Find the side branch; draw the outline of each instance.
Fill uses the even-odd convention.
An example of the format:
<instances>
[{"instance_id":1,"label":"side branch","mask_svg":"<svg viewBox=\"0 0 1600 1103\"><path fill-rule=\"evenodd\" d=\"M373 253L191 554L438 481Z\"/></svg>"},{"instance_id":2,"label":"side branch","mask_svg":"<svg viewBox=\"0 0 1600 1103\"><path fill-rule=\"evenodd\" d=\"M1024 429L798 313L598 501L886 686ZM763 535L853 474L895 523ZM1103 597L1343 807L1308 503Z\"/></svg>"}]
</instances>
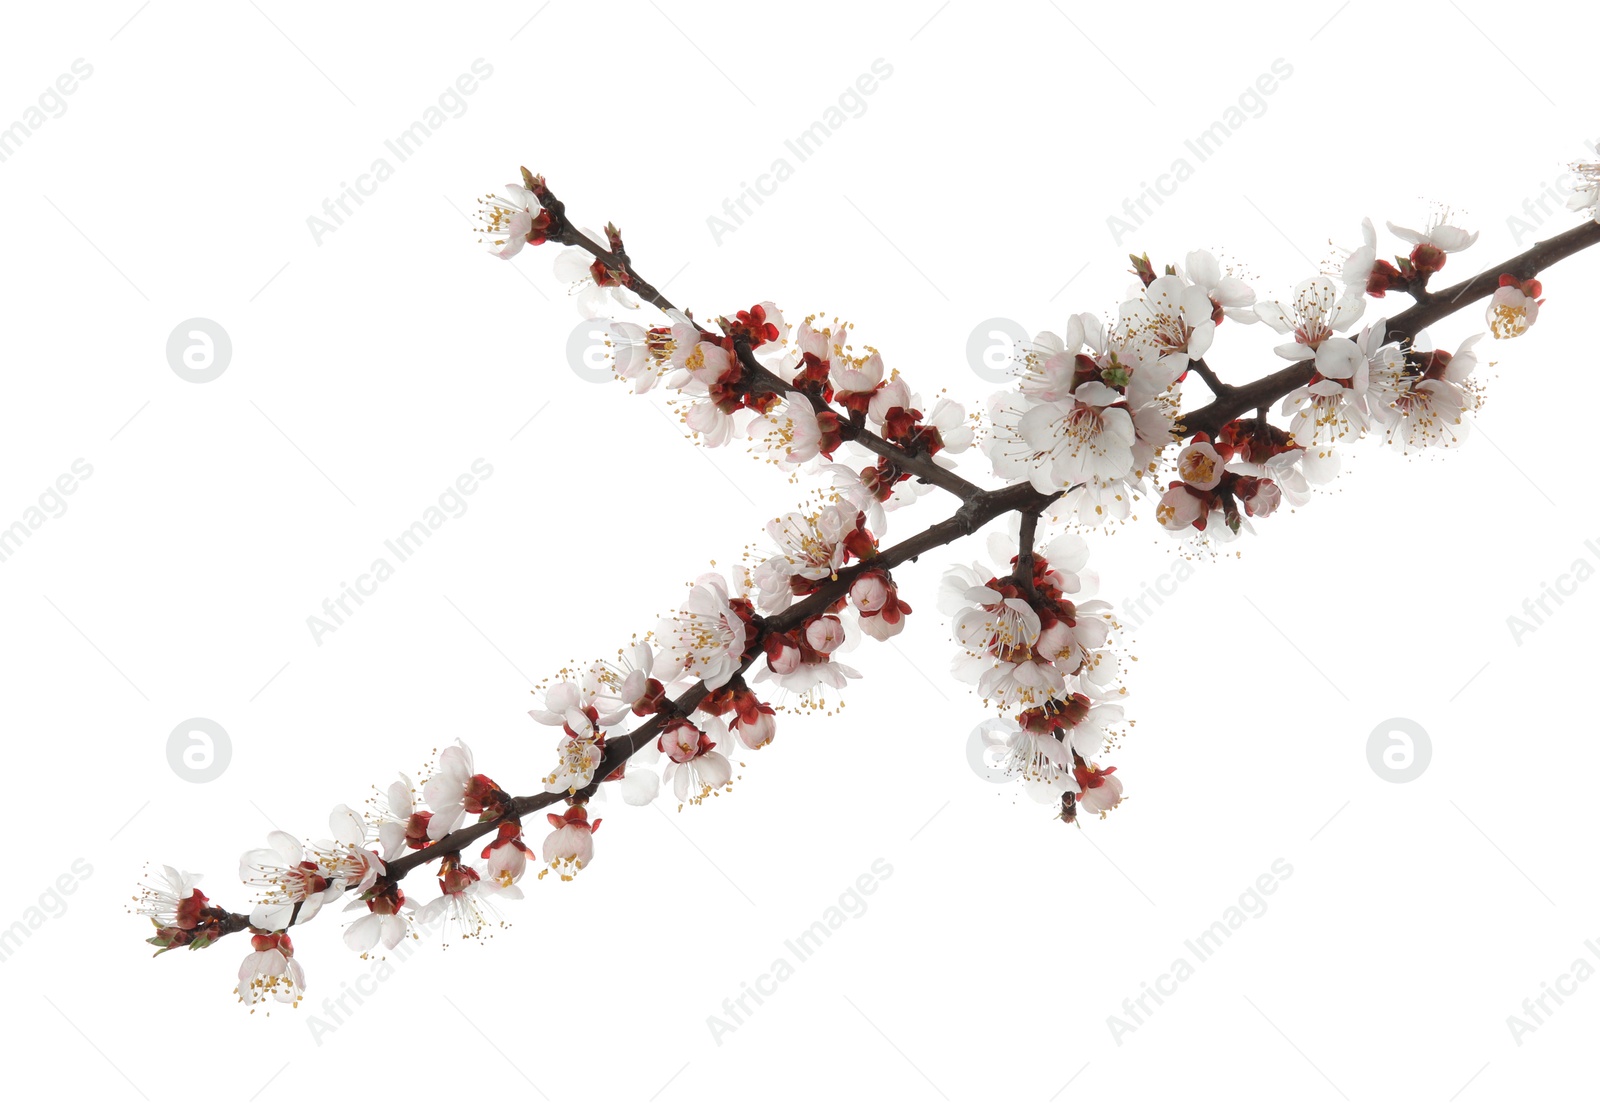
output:
<instances>
[{"instance_id":1,"label":"side branch","mask_svg":"<svg viewBox=\"0 0 1600 1103\"><path fill-rule=\"evenodd\" d=\"M1387 322L1386 341L1414 338L1422 329L1492 294L1499 285L1499 276L1505 272L1523 279L1532 279L1547 267L1600 242L1600 222L1586 221L1582 225L1535 244L1530 249L1447 289L1431 293ZM1226 424L1252 411L1273 405L1293 391L1308 384L1315 374L1314 362L1308 358L1248 384L1226 388L1214 401L1181 417L1175 436L1186 436L1204 432L1214 438Z\"/></svg>"},{"instance_id":2,"label":"side branch","mask_svg":"<svg viewBox=\"0 0 1600 1103\"><path fill-rule=\"evenodd\" d=\"M635 294L675 318L686 319L702 333L714 338L718 336L691 318L640 275L622 244L621 232L608 225L607 233L614 246L608 250L575 227L565 214L564 204L542 182L536 192L552 220L549 230L550 240L584 250ZM873 453L888 460L901 470L968 501L982 489L934 462L930 456L909 451L871 432L858 420L846 423L847 437ZM752 392L784 395L795 388L757 362L748 346L737 344L738 357L748 376L747 388ZM816 412L838 412L819 396L810 395L811 402ZM522 170L531 187L535 178L525 169Z\"/></svg>"},{"instance_id":3,"label":"side branch","mask_svg":"<svg viewBox=\"0 0 1600 1103\"><path fill-rule=\"evenodd\" d=\"M907 472L924 482L946 490L968 502L984 492L981 488L939 464L929 455L910 452L869 431L860 422L840 423L846 437L872 452L887 459L903 472ZM740 361L746 371L750 390L754 393L786 394L796 389L759 363L748 345L739 342L737 349ZM818 395L810 394L808 398L816 412L828 412L833 408Z\"/></svg>"}]
</instances>

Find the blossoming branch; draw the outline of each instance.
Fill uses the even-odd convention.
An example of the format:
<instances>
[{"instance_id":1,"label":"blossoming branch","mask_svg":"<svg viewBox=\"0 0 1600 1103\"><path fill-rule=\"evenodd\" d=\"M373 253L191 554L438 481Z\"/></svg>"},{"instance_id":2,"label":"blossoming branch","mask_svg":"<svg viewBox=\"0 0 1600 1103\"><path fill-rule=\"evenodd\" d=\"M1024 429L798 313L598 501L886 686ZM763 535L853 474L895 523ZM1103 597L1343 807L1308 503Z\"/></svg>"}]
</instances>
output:
<instances>
[{"instance_id":1,"label":"blossoming branch","mask_svg":"<svg viewBox=\"0 0 1600 1103\"><path fill-rule=\"evenodd\" d=\"M762 459L812 482L810 499L766 525L767 550L695 580L682 607L609 658L559 672L541 687L532 720L555 731L553 756L523 796L484 773L464 741L445 748L420 785L402 774L361 810L338 805L325 838L306 841L277 830L241 858L239 876L257 897L247 912L212 904L192 874L165 866L139 899L159 953L248 931L251 947L237 973L239 1000L299 1003L306 981L290 935L343 901L345 945L364 956L438 925L472 938L522 895L527 873L567 881L592 864L600 826L590 804L608 785L630 806L651 804L666 787L681 810L730 789L736 758L770 746L781 714L829 712L860 672L843 660L864 641L886 641L904 630L914 609L900 596L896 573L909 561L991 525L988 563L952 564L943 575L938 603L957 644L951 670L1009 723L1006 769L1066 825L1116 809L1124 781L1107 759L1125 734L1122 646L1111 604L1096 597L1087 535L1116 524L1154 522L1185 541L1230 542L1337 476L1341 450L1367 437L1404 452L1458 446L1483 398L1474 375L1482 333L1449 350L1433 346L1425 328L1484 299L1488 336L1514 339L1538 319L1544 268L1600 241L1600 166L1586 165L1573 204L1590 218L1473 278L1435 292L1429 283L1477 237L1440 215L1421 230L1387 225L1405 247L1391 260L1381 258L1374 224L1363 221L1361 243L1279 297L1263 297L1205 250L1159 267L1146 256L1131 257L1138 286L1111 318L1082 312L1027 345L1014 385L973 413L946 397L928 401L848 324L811 315L793 326L771 301L703 322L673 305L638 272L615 225L599 234L577 228L542 177L531 174L482 200L484 238L502 259L539 244L564 246L554 264L586 316L625 315L608 323L616 376L638 392L668 389L699 445L718 448L742 440ZM1260 325L1273 332L1284 367L1248 382L1229 383L1207 362L1219 336ZM955 500L944 518L889 542L890 517L937 496ZM427 869L439 892L422 904L400 886L416 870ZM1406 310L1364 322L1393 292L1412 299ZM960 470L955 456L982 455L989 471ZM548 829L541 840L529 835L542 810ZM1183 406L1196 379L1205 401ZM660 317L629 321L648 304Z\"/></svg>"}]
</instances>

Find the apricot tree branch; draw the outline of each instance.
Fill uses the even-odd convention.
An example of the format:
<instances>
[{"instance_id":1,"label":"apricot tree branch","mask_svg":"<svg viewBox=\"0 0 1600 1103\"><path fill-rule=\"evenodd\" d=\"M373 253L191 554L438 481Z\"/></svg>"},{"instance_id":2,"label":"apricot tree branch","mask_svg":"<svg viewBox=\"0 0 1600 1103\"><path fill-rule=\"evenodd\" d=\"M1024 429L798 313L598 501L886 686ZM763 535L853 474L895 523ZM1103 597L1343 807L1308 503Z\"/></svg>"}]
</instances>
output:
<instances>
[{"instance_id":1,"label":"apricot tree branch","mask_svg":"<svg viewBox=\"0 0 1600 1103\"><path fill-rule=\"evenodd\" d=\"M740 678L774 636L792 631L847 599L856 580L866 571L887 571L972 533L1009 512L1022 515L1015 578L1031 587L1035 537L1040 514L1065 491L1044 494L1025 481L985 490L936 463L929 448L901 446L867 430L860 416L840 418L841 435L854 440L904 473L946 490L962 501L953 515L888 548L877 550L835 572L818 588L777 615L751 618L753 632L732 678ZM542 792L507 798L499 814L454 830L435 842L388 862L378 883L392 887L418 868L456 854L505 825L559 802L584 803L635 754L658 738L665 722L695 713L711 691L702 680L662 706L632 732L608 737L591 781L579 791ZM1587 222L1442 292L1417 294L1415 303L1386 323L1385 340L1414 338L1421 329L1493 293L1503 272L1527 281L1549 266L1600 241L1600 223ZM1225 385L1202 359L1190 366L1213 391L1214 400L1183 417L1178 436L1201 432L1216 435L1225 425L1253 409L1262 417L1269 406L1313 378L1314 361L1300 361L1245 385ZM559 200L538 179L523 171L550 216L548 239L585 249L606 273L676 319L688 318L635 270L617 230L608 226L609 250L572 227ZM751 394L787 394L796 389L756 360L747 341L734 341L744 376L739 386ZM206 907L211 939L250 928L250 915ZM816 411L840 414L818 394L806 396Z\"/></svg>"}]
</instances>

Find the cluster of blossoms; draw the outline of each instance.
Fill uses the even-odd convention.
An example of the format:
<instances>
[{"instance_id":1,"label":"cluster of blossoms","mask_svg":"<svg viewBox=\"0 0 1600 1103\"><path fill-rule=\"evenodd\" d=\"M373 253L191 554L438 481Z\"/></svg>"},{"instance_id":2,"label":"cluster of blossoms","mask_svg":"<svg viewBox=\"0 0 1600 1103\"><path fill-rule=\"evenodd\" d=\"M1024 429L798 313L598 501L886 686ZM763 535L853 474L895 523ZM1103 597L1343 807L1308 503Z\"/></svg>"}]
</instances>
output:
<instances>
[{"instance_id":1,"label":"cluster of blossoms","mask_svg":"<svg viewBox=\"0 0 1600 1103\"><path fill-rule=\"evenodd\" d=\"M1252 322L1253 289L1224 271L1210 252L1190 252L1183 269L1173 265L1158 277L1146 257L1132 258L1143 286L1139 295L1123 303L1115 321L1105 322L1090 313L1070 317L1063 337L1047 331L1037 335L1027 353L1017 390L994 395L988 406L993 430L987 449L995 474L1006 479L1027 478L1041 493L1062 493L1061 506L1088 524L1127 519L1135 496L1157 472L1162 451L1171 443L1183 379L1210 348L1218 326L1228 320Z\"/></svg>"},{"instance_id":2,"label":"cluster of blossoms","mask_svg":"<svg viewBox=\"0 0 1600 1103\"><path fill-rule=\"evenodd\" d=\"M1010 515L989 540L990 564L955 564L943 576L938 602L959 647L951 669L1008 719L1005 769L1068 824L1119 807L1124 782L1104 759L1126 732L1117 623L1090 570L1083 532L1134 518L1133 503L1150 494L1160 526L1189 538L1231 540L1286 502L1298 508L1339 471L1339 448L1371 433L1402 452L1457 444L1481 398L1473 378L1479 334L1444 352L1402 316L1358 329L1368 300L1401 291L1427 302L1427 281L1477 238L1439 217L1422 232L1389 225L1410 252L1380 260L1374 225L1332 271L1300 281L1284 301L1263 298L1208 251L1158 271L1146 256L1132 257L1136 286L1110 319L1083 312L1028 344L1014 388L990 398L984 420L944 396L928 402L870 346L856 347L851 324L812 315L792 327L774 302L762 302L703 326L639 277L613 224L600 236L575 229L542 178L523 170L523 179L482 201L484 238L502 259L547 241L565 246L555 265L586 316L656 306L665 322L608 321L616 374L637 392L670 389L694 438L709 448L744 440L759 458L814 484L811 502L768 523L768 543L731 570L698 576L677 609L611 658L565 669L543 687L531 719L556 731L553 759L534 794L515 797L477 766L465 742L445 746L419 787L403 774L358 811L341 804L330 813L328 837L307 842L277 830L240 860L240 877L258 896L248 914L212 906L193 875L165 866L137 909L154 923L157 950L205 948L231 932L251 934L236 990L242 1003L299 1002L306 982L289 935L344 899L346 945L364 956L441 923L469 938L500 924L499 904L521 899L527 872L568 882L595 861L593 803L614 789L628 806L650 805L667 789L681 810L730 791L743 758L774 743L779 711L834 711L839 692L862 675L839 659L866 639L886 642L905 630L911 610L893 573L899 565ZM1218 335L1258 323L1286 339L1274 351L1292 366L1245 388L1226 385L1205 361ZM1488 331L1497 339L1524 334L1544 301L1538 279L1507 272L1488 296ZM956 514L897 544L886 543L890 515L938 490L961 500ZM985 490L956 472L956 458L978 441L995 475L1010 485ZM431 866L440 894L420 904L400 890L402 877ZM1198 377L1213 401L1185 413L1182 388ZM526 817L542 810L549 829L540 841L524 836Z\"/></svg>"},{"instance_id":3,"label":"cluster of blossoms","mask_svg":"<svg viewBox=\"0 0 1600 1103\"><path fill-rule=\"evenodd\" d=\"M1064 335L1040 332L1027 347L1016 388L991 397L988 452L996 474L1060 496L1052 511L1086 528L1129 518L1135 501L1156 487L1156 521L1172 532L1228 541L1286 501L1298 507L1340 471L1339 448L1370 433L1401 452L1459 444L1482 397L1472 377L1477 337L1470 337L1453 352L1432 349L1426 332L1395 339L1383 318L1357 331L1369 298L1383 299L1390 291L1423 292L1428 280L1478 237L1448 222L1446 211L1422 231L1389 224L1390 231L1412 247L1392 262L1378 258L1376 230L1370 220L1363 222L1363 242L1328 273L1304 279L1282 300L1263 298L1203 250L1158 273L1147 257L1131 257L1140 286L1109 321L1087 313L1070 317ZM1199 374L1215 397L1235 390L1219 382L1204 363L1220 326L1259 322L1287 339L1273 351L1304 370L1304 382L1281 396L1286 429L1268 423L1265 408L1207 431L1185 434L1181 409L1184 382ZM1541 283L1503 274L1485 312L1490 334L1503 339L1526 333L1543 301Z\"/></svg>"},{"instance_id":4,"label":"cluster of blossoms","mask_svg":"<svg viewBox=\"0 0 1600 1103\"><path fill-rule=\"evenodd\" d=\"M1200 432L1177 456L1177 478L1159 500L1156 512L1157 521L1172 531L1191 529L1229 539L1249 523L1244 518L1270 516L1286 497L1296 506L1309 500L1308 479L1317 466L1289 434L1262 421L1232 422L1216 443ZM1221 521L1220 527L1210 527L1213 521Z\"/></svg>"},{"instance_id":5,"label":"cluster of blossoms","mask_svg":"<svg viewBox=\"0 0 1600 1103\"><path fill-rule=\"evenodd\" d=\"M953 618L953 634L962 648L952 664L953 673L1002 710L1015 713L1016 729L1008 745L1006 767L1036 799L1060 802L1062 819L1073 823L1080 808L1103 814L1120 803L1123 783L1095 761L1124 720L1123 708L1111 702L1126 692L1118 683L1119 662L1110 642L1115 623L1109 602L1092 598L1097 579L1084 570L1089 556L1088 544L1078 534L1062 533L1038 552L1029 548L1011 556L1009 549L1019 547L1019 533L996 533L989 544L992 557L1001 565L996 572L980 563L953 566L945 573L940 590L940 610Z\"/></svg>"}]
</instances>

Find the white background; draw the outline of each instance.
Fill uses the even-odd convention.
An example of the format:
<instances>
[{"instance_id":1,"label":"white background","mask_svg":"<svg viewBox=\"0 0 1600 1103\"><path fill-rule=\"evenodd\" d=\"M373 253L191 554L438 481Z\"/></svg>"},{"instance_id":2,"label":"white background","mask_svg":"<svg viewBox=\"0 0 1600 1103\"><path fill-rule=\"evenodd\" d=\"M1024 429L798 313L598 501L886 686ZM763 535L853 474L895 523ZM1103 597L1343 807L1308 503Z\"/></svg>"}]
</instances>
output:
<instances>
[{"instance_id":1,"label":"white background","mask_svg":"<svg viewBox=\"0 0 1600 1103\"><path fill-rule=\"evenodd\" d=\"M697 809L606 807L595 865L572 884L537 883L488 944L422 948L319 1040L310 1018L374 968L343 949L335 916L296 936L311 982L305 1006L250 1016L230 995L242 942L149 960L144 922L126 912L146 861L205 871L213 900L240 908L236 858L274 825L304 835L457 736L514 792L546 769L550 735L527 719L530 683L647 630L711 558L725 564L801 491L735 448L711 455L683 443L659 399L581 380L565 352L577 315L540 248L509 265L484 255L462 213L524 163L546 175L581 224L617 220L642 271L702 315L773 298L793 317L843 315L920 389L978 402L992 389L968 367L968 334L986 318L1058 330L1070 311L1115 309L1131 247L1164 262L1204 245L1248 266L1263 293L1281 292L1356 241L1363 215L1417 226L1443 200L1483 237L1443 273L1460 279L1529 245L1506 221L1588 151L1591 43L1480 2L1326 5L1245 18L1205 5L826 5L513 3L462 8L129 1L11 12L0 45L0 125L20 117L80 57L94 72L0 167L7 349L0 524L15 522L78 457L94 472L0 569L12 832L0 927L22 920L79 857L93 870L0 967L14 1078L42 1069L72 1098L296 1099L306 1092L539 1092L551 1099L987 1098L1481 1099L1573 1095L1600 1012L1600 984L1583 984L1517 1045L1506 1022L1600 937L1593 861L1590 585L1518 643L1506 620L1581 557L1597 563L1582 385L1600 257L1578 257L1546 275L1547 311L1529 336L1491 351L1483 432L1443 460L1355 449L1334 489L1198 567L1136 635L1123 809L1077 833L968 768L966 734L986 713L945 671L953 647L932 599L939 571L980 541L900 571L910 629L853 657L866 674L838 720L787 720L730 795ZM344 626L316 643L306 623L480 457L494 475ZM706 1024L881 857L894 872L809 962L719 1044ZM1120 1040L1107 1024L1281 857L1294 872L1197 974ZM1108 597L1119 603L1169 571L1180 549L1146 517L1093 545ZM220 379L196 386L168 368L167 335L193 316L225 326L234 354ZM168 766L168 733L192 716L227 729L232 761L215 782L192 784ZM1368 766L1368 736L1390 716L1428 731L1433 760L1417 781L1389 783ZM1294 73L1205 164L1185 148L1281 57ZM894 73L803 165L784 149L881 57ZM384 149L481 57L494 73L404 164ZM1225 325L1209 362L1236 382L1276 368L1269 333ZM1194 174L1120 245L1106 218L1181 157ZM706 220L783 155L795 173L718 245ZM395 173L320 242L306 220L385 155ZM891 539L946 515L946 501L894 516ZM1482 324L1476 308L1437 331L1446 348Z\"/></svg>"}]
</instances>

